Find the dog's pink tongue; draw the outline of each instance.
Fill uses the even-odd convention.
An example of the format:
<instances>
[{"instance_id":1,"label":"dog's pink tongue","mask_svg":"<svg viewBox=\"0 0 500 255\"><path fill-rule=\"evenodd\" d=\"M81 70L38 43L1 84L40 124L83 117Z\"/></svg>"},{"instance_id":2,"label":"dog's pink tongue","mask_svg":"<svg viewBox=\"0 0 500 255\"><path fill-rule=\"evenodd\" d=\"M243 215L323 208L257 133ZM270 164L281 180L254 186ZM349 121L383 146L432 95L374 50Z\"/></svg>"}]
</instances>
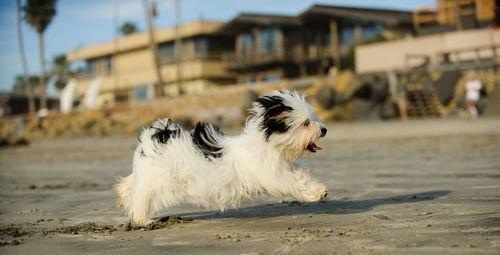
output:
<instances>
[{"instance_id":1,"label":"dog's pink tongue","mask_svg":"<svg viewBox=\"0 0 500 255\"><path fill-rule=\"evenodd\" d=\"M322 150L322 148L318 146L314 143L313 142L312 147L314 150Z\"/></svg>"}]
</instances>

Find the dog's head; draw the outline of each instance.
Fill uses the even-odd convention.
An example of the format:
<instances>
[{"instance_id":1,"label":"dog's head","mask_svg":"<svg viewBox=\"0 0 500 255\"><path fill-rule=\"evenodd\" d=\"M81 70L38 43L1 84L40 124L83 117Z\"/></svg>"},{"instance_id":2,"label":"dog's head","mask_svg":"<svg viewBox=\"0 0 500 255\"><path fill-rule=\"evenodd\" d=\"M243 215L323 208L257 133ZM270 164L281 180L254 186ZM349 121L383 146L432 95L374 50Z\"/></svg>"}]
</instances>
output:
<instances>
[{"instance_id":1,"label":"dog's head","mask_svg":"<svg viewBox=\"0 0 500 255\"><path fill-rule=\"evenodd\" d=\"M326 135L327 130L322 122L315 115L312 107L306 101L304 96L299 96L296 92L292 92L285 90L280 91L274 91L266 95L259 97L252 105L251 113L252 113L251 121L258 125L258 129L262 134L266 142L273 144L282 154L287 160L294 161L306 153L307 154L314 153L321 148L315 144L318 139Z\"/></svg>"}]
</instances>

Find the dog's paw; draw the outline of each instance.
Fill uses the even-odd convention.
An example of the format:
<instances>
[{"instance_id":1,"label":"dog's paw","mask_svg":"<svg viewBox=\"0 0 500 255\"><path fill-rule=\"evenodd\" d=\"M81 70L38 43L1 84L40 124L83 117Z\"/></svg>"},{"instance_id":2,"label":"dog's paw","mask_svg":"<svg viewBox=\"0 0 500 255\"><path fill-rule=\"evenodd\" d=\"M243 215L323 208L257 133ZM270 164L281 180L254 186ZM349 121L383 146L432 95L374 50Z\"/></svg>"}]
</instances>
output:
<instances>
[{"instance_id":1,"label":"dog's paw","mask_svg":"<svg viewBox=\"0 0 500 255\"><path fill-rule=\"evenodd\" d=\"M145 226L156 221L153 220L148 218L134 218L133 221L138 225Z\"/></svg>"},{"instance_id":2,"label":"dog's paw","mask_svg":"<svg viewBox=\"0 0 500 255\"><path fill-rule=\"evenodd\" d=\"M305 201L310 202L318 202L325 199L327 197L328 191L326 190L326 186L323 184L318 183L309 189L304 195Z\"/></svg>"},{"instance_id":3,"label":"dog's paw","mask_svg":"<svg viewBox=\"0 0 500 255\"><path fill-rule=\"evenodd\" d=\"M323 200L327 197L328 191L326 190L323 190L319 191L315 194L314 199L312 202L318 202Z\"/></svg>"},{"instance_id":4,"label":"dog's paw","mask_svg":"<svg viewBox=\"0 0 500 255\"><path fill-rule=\"evenodd\" d=\"M319 201L326 199L328 192L329 191L323 191L322 195L320 197Z\"/></svg>"}]
</instances>

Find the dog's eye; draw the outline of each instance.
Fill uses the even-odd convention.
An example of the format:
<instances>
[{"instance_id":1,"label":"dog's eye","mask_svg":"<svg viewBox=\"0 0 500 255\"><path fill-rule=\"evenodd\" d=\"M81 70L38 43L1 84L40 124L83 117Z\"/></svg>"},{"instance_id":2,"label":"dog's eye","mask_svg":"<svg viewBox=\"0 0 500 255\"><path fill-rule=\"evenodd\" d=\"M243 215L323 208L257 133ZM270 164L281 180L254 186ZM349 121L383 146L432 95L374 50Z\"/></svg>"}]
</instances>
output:
<instances>
[{"instance_id":1,"label":"dog's eye","mask_svg":"<svg viewBox=\"0 0 500 255\"><path fill-rule=\"evenodd\" d=\"M308 118L304 123L303 125L306 127L308 127L310 125L310 121Z\"/></svg>"}]
</instances>

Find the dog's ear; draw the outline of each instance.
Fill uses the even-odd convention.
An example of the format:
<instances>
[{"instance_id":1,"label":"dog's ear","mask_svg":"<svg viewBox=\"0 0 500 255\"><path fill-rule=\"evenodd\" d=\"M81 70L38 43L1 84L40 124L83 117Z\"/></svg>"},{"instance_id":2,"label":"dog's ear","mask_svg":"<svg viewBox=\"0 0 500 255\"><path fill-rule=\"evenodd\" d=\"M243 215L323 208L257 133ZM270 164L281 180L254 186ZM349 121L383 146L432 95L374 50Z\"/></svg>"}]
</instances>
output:
<instances>
[{"instance_id":1,"label":"dog's ear","mask_svg":"<svg viewBox=\"0 0 500 255\"><path fill-rule=\"evenodd\" d=\"M175 138L179 136L181 131L179 127L169 119L165 118L166 119L158 119L152 123L149 127L149 129L153 129L154 131L153 133L152 131L151 139L156 141L160 143L166 144L170 138L175 137ZM139 142L141 142L140 138L139 137Z\"/></svg>"},{"instance_id":2,"label":"dog's ear","mask_svg":"<svg viewBox=\"0 0 500 255\"><path fill-rule=\"evenodd\" d=\"M198 122L193 130L191 134L193 143L203 154L208 160L212 160L214 158L218 158L222 157L223 152L223 148L221 144L220 145L220 140L223 135L222 131L220 131L219 127L211 124L202 123Z\"/></svg>"},{"instance_id":3,"label":"dog's ear","mask_svg":"<svg viewBox=\"0 0 500 255\"><path fill-rule=\"evenodd\" d=\"M265 132L266 140L269 140L269 137L274 133L284 133L290 128L286 122L289 115L293 108L284 104L284 100L283 97L275 95L267 95L259 98L254 102L262 108L260 115L262 117L262 121L260 125L264 132Z\"/></svg>"}]
</instances>

